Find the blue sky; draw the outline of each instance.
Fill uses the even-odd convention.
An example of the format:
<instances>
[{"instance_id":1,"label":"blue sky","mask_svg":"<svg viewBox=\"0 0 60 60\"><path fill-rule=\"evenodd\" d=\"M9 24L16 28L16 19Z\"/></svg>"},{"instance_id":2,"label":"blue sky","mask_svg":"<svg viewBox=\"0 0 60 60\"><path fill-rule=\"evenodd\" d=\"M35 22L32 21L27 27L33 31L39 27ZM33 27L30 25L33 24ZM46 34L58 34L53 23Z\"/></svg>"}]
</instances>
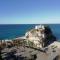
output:
<instances>
[{"instance_id":1,"label":"blue sky","mask_svg":"<svg viewBox=\"0 0 60 60\"><path fill-rule=\"evenodd\" d=\"M25 23L30 24L34 24L32 23L36 24L39 23L37 24L42 23L60 23L60 0L0 0L0 24L27 24Z\"/></svg>"}]
</instances>

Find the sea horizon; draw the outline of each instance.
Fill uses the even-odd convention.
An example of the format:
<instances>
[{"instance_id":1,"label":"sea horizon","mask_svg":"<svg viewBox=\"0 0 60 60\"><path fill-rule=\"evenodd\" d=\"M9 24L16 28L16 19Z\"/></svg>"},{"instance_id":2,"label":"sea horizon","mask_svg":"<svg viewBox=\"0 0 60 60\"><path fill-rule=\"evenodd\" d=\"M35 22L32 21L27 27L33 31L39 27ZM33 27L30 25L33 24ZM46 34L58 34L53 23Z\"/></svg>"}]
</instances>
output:
<instances>
[{"instance_id":1,"label":"sea horizon","mask_svg":"<svg viewBox=\"0 0 60 60\"><path fill-rule=\"evenodd\" d=\"M18 38L16 37L24 36L26 32L32 29L37 25L40 25L38 24L0 24L0 40L9 39ZM59 41L60 37L60 24L48 24L46 25L50 25L49 26L51 29L53 33Z\"/></svg>"}]
</instances>

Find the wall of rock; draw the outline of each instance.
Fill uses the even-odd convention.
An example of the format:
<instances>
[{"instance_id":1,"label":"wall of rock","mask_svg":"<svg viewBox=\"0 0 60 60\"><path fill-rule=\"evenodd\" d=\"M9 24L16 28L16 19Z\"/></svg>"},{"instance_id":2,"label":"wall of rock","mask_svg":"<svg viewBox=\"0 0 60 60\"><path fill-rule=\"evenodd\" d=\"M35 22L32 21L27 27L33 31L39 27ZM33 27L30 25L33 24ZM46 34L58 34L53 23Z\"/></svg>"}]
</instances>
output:
<instances>
[{"instance_id":1,"label":"wall of rock","mask_svg":"<svg viewBox=\"0 0 60 60\"><path fill-rule=\"evenodd\" d=\"M43 40L44 44L44 48L45 47L54 42L55 40L56 42L56 37L54 36L52 31L49 26L45 26L45 32L44 30L45 35L45 39Z\"/></svg>"}]
</instances>

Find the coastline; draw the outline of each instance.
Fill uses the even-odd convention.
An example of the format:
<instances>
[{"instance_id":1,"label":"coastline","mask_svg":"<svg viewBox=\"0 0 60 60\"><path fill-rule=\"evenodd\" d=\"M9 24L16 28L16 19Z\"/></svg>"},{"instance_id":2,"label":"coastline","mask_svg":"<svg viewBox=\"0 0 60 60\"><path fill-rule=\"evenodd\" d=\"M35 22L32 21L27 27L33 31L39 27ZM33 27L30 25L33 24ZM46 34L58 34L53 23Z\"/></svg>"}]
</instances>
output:
<instances>
[{"instance_id":1,"label":"coastline","mask_svg":"<svg viewBox=\"0 0 60 60\"><path fill-rule=\"evenodd\" d=\"M60 52L59 54L60 50L60 42L57 41L55 36L53 34L51 30L48 26L40 25L37 26L33 29L26 32L24 36L15 38L13 39L0 40L0 46L2 54L1 54L3 59L5 59L9 58L10 55L10 60L13 59L14 60L18 60L19 57L19 60L52 60L56 58L56 56L59 56L60 58ZM12 57L13 56L15 57Z\"/></svg>"},{"instance_id":2,"label":"coastline","mask_svg":"<svg viewBox=\"0 0 60 60\"><path fill-rule=\"evenodd\" d=\"M8 25L3 25L4 24L0 25L0 40L5 40L5 39L14 39L15 37L20 37L20 36L23 36L26 32L35 27L37 24L12 24L12 25L10 25L8 24ZM54 34L57 37L57 39L60 39L59 35L60 36L59 30L60 31L60 24L48 24L49 26L52 30ZM39 25L39 24L38 24ZM3 26L2 26L3 25Z\"/></svg>"}]
</instances>

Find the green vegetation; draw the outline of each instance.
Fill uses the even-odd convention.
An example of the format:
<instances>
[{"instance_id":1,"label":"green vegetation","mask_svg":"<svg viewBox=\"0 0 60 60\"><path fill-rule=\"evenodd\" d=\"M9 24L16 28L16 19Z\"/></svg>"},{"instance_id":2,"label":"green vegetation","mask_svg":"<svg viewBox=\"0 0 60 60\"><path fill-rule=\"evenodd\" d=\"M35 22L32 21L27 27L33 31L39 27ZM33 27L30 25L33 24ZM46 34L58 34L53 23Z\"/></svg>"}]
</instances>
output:
<instances>
[{"instance_id":1,"label":"green vegetation","mask_svg":"<svg viewBox=\"0 0 60 60\"><path fill-rule=\"evenodd\" d=\"M35 46L34 45L34 43L30 41L28 41L28 45L31 47Z\"/></svg>"},{"instance_id":2,"label":"green vegetation","mask_svg":"<svg viewBox=\"0 0 60 60\"><path fill-rule=\"evenodd\" d=\"M57 48L58 47L54 45L50 47L52 47L52 49Z\"/></svg>"},{"instance_id":3,"label":"green vegetation","mask_svg":"<svg viewBox=\"0 0 60 60\"><path fill-rule=\"evenodd\" d=\"M24 39L23 42L22 40L20 44L25 47L27 43Z\"/></svg>"}]
</instances>

